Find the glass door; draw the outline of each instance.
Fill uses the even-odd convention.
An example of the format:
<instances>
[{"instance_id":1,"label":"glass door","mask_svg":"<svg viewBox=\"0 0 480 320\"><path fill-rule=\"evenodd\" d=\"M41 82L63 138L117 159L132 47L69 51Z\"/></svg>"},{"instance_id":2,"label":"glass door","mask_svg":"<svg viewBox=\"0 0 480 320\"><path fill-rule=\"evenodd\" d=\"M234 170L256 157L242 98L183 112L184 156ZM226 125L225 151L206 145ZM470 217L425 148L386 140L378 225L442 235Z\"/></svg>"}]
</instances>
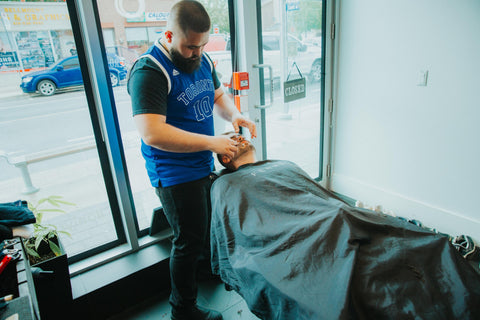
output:
<instances>
[{"instance_id":1,"label":"glass door","mask_svg":"<svg viewBox=\"0 0 480 320\"><path fill-rule=\"evenodd\" d=\"M322 172L323 126L323 57L324 6L324 1L290 0L273 0L269 1L256 1L256 8L237 6L237 15L252 20L244 25L237 25L237 29L243 29L246 50L238 50L240 55L245 53L246 67L254 65L250 72L253 79L258 76L259 85L250 86L248 94L250 116L256 120L259 127L261 141L257 141L256 145L260 158L289 160L296 163L312 177L321 179Z\"/></svg>"}]
</instances>

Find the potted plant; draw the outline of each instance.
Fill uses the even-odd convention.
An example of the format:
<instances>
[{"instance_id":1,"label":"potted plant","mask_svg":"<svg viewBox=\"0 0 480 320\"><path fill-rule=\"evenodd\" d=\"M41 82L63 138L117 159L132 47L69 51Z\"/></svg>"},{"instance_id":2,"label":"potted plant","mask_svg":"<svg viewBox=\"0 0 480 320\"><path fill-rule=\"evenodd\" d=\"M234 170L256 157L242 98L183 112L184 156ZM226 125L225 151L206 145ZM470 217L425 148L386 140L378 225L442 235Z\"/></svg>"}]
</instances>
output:
<instances>
[{"instance_id":1,"label":"potted plant","mask_svg":"<svg viewBox=\"0 0 480 320\"><path fill-rule=\"evenodd\" d=\"M70 311L73 301L67 255L61 243L59 235L64 234L70 236L68 232L60 230L54 225L43 223L43 218L45 214L52 213L66 213L61 207L65 205L71 206L75 204L62 200L61 196L52 196L38 200L37 204L28 203L29 208L37 219L33 226L33 233L31 237L23 241L34 283L38 306L41 318L46 319L65 319L66 314Z\"/></svg>"},{"instance_id":2,"label":"potted plant","mask_svg":"<svg viewBox=\"0 0 480 320\"><path fill-rule=\"evenodd\" d=\"M63 201L60 196L49 196L51 197L40 199L36 204L28 203L28 207L33 213L37 221L33 225L33 232L32 236L24 241L25 248L29 261L32 266L60 255L65 254L59 240L59 234L64 234L70 236L68 232L57 229L56 225L42 223L44 214L56 212L57 213L65 213L65 210L60 209L61 205L75 205L72 203ZM46 207L47 203L51 206Z\"/></svg>"}]
</instances>

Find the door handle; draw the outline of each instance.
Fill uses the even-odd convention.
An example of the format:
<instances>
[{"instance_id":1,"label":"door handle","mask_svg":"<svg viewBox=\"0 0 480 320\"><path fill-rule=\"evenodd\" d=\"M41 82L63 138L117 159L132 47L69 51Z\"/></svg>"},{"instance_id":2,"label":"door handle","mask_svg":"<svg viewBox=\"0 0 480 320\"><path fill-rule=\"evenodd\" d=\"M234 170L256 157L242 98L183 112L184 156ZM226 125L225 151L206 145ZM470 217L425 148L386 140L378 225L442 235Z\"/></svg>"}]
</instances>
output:
<instances>
[{"instance_id":1,"label":"door handle","mask_svg":"<svg viewBox=\"0 0 480 320\"><path fill-rule=\"evenodd\" d=\"M267 64L255 64L251 67L260 69L263 68L267 68L269 69L269 73L270 93L270 103L265 105L254 105L255 108L262 109L266 109L272 106L273 104L274 97L273 90L273 83L272 66Z\"/></svg>"}]
</instances>

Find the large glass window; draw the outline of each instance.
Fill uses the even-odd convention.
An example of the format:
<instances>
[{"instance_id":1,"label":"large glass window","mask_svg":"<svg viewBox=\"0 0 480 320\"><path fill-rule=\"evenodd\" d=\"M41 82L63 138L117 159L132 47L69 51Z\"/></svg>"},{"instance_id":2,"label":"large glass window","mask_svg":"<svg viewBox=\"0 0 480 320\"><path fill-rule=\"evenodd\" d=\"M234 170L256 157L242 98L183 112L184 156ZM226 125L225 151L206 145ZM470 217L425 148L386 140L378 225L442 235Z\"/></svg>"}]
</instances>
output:
<instances>
[{"instance_id":1,"label":"large glass window","mask_svg":"<svg viewBox=\"0 0 480 320\"><path fill-rule=\"evenodd\" d=\"M112 247L125 241L118 209L112 210L111 204L115 198L114 189L106 187L105 178L110 173L101 166L102 160L97 145L99 140L93 129L92 120L83 88L83 82L66 2L22 2L0 1L1 19L0 29L2 43L6 49L4 57L11 59L0 65L1 84L0 91L0 202L9 202L21 199L36 204L42 199L58 195L62 200L75 204L60 206L64 213L52 211L43 216L43 223L55 225L59 229L68 232L70 236L61 235L62 241L69 257L74 260L96 252L100 249ZM115 59L111 64L111 73L122 69ZM121 80L125 78L126 71L116 73Z\"/></svg>"},{"instance_id":2,"label":"large glass window","mask_svg":"<svg viewBox=\"0 0 480 320\"><path fill-rule=\"evenodd\" d=\"M51 196L61 196L63 201L72 202L74 206L65 205L61 208L65 213L54 212L44 216L43 222L53 224L59 229L67 232L72 236L62 236L62 242L70 259L74 261L126 242L125 219L121 217L109 155L105 148L101 124L102 115L88 107L75 43L66 3L29 1L23 2L0 1L2 23L0 30L2 49L0 72L2 80L0 107L0 202L9 202L20 199L34 203ZM145 235L150 225L153 210L161 205L148 179L140 151L140 138L132 120L130 98L126 90L127 74L135 59L160 37L165 28L169 10L175 1L146 1L146 7L140 18L128 18L116 11L114 0L97 2L101 25L106 27L101 32L104 42L117 117L133 200L137 236ZM212 50L224 51L229 32L228 25L228 14L228 10L212 15L212 34L221 35L223 43ZM127 10L135 1L125 1L124 5ZM221 4L226 8L226 0Z\"/></svg>"},{"instance_id":3,"label":"large glass window","mask_svg":"<svg viewBox=\"0 0 480 320\"><path fill-rule=\"evenodd\" d=\"M137 58L160 37L165 29L169 10L176 0L145 0L145 11L132 18L132 14L138 7L137 1L123 0L125 12L116 11L115 0L96 1L101 29L96 31L104 43L93 50L82 50L83 39L77 26L73 33L66 2L41 2L32 0L23 2L0 1L1 18L0 31L0 76L2 80L0 91L0 202L9 202L21 199L34 203L51 196L60 196L62 200L75 204L60 207L66 212L52 212L44 216L43 221L71 234L61 238L70 260L75 261L121 244L139 249L138 239L147 234L152 218L153 209L162 206L148 179L140 149L140 138L133 121L130 98L126 84L128 72ZM282 13L278 6L282 1L265 1L262 5L264 60L274 66L275 93L281 96L268 112L267 130L268 158L293 160L313 176L318 176L320 125L321 29L321 1L298 1L296 9ZM201 0L209 12L212 22L210 41L205 48L216 65L218 75L228 95L232 72L231 45L228 0ZM284 83L305 76L307 89L306 98L282 103ZM99 92L92 90L106 70L92 70L91 58L98 64L103 56L99 48L105 49L110 89ZM113 100L103 105L103 95L110 95L111 91ZM219 121L215 132L220 133L227 129ZM111 131L121 138L121 142L111 140ZM128 179L119 184L122 174ZM87 82L81 75L90 75ZM286 24L287 29L281 28L281 22ZM88 58L94 50L96 56ZM317 21L310 16L316 15Z\"/></svg>"}]
</instances>

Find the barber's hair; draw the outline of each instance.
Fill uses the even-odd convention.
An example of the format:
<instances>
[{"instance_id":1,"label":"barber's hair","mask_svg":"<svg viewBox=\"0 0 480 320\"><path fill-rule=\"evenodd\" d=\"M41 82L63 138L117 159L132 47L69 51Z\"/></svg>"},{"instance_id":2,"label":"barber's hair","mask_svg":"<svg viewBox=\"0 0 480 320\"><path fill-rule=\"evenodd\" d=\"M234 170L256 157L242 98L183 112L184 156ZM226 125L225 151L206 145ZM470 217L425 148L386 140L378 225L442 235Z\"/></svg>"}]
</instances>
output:
<instances>
[{"instance_id":1,"label":"barber's hair","mask_svg":"<svg viewBox=\"0 0 480 320\"><path fill-rule=\"evenodd\" d=\"M183 0L176 3L171 9L168 21L167 28L171 29L178 28L187 36L188 31L192 31L198 33L202 33L206 32L210 30L211 24L210 18L207 12L202 4L197 1L191 0Z\"/></svg>"}]
</instances>

